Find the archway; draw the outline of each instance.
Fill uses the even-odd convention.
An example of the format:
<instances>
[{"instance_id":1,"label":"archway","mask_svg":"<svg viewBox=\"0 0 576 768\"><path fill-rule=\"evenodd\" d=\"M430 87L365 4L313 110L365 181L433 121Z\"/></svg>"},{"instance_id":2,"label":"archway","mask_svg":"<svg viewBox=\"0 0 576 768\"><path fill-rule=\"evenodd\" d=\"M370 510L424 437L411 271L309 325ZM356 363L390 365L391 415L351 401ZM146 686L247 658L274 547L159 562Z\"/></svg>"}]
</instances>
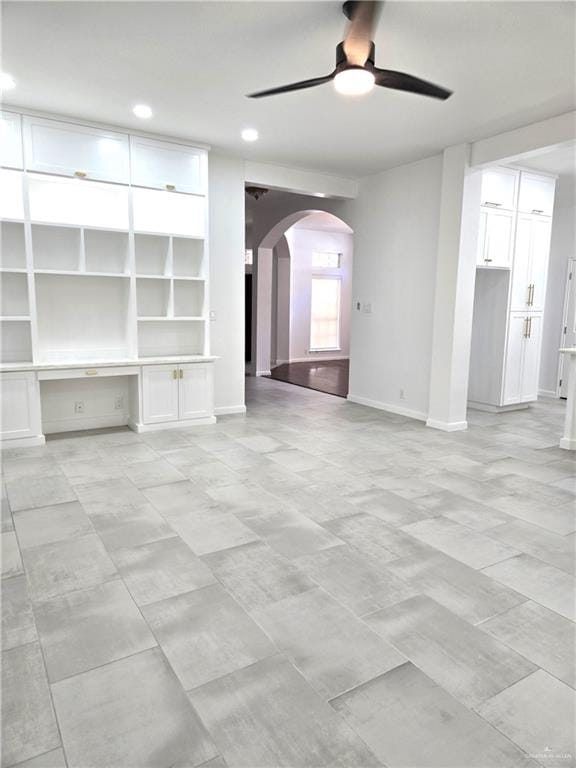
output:
<instances>
[{"instance_id":1,"label":"archway","mask_svg":"<svg viewBox=\"0 0 576 768\"><path fill-rule=\"evenodd\" d=\"M352 249L352 228L340 217L326 210L307 208L286 215L270 227L255 250L252 327L253 373L258 376L269 376L272 368L277 363L305 363L339 359L348 361L351 305ZM311 336L313 325L311 297L313 286L329 289L330 282L338 292L338 342L329 348L319 345L312 349ZM278 311L285 311L287 300L289 304L289 342L279 343L279 335L282 331L282 323L278 321ZM290 293L288 298L278 293L282 274L286 276L288 270ZM313 253L318 261L319 252L325 252L338 262L331 261L324 266L313 263ZM290 352L277 353L282 346Z\"/></svg>"}]
</instances>

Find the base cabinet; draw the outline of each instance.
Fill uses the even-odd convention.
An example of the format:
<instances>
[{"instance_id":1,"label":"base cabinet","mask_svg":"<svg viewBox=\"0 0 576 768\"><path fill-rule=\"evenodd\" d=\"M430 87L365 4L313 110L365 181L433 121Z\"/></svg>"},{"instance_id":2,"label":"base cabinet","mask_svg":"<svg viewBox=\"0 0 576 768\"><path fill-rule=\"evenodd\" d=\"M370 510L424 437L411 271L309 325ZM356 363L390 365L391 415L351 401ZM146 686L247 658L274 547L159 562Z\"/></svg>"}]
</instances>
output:
<instances>
[{"instance_id":1,"label":"base cabinet","mask_svg":"<svg viewBox=\"0 0 576 768\"><path fill-rule=\"evenodd\" d=\"M17 439L38 438L42 432L41 425L39 391L35 372L9 372L0 374L0 439L8 441Z\"/></svg>"},{"instance_id":2,"label":"base cabinet","mask_svg":"<svg viewBox=\"0 0 576 768\"><path fill-rule=\"evenodd\" d=\"M143 420L144 424L154 424L198 419L213 416L212 373L212 365L191 363L178 365L144 366L142 370L142 382Z\"/></svg>"},{"instance_id":3,"label":"base cabinet","mask_svg":"<svg viewBox=\"0 0 576 768\"><path fill-rule=\"evenodd\" d=\"M503 405L536 401L538 394L539 367L542 329L542 314L527 315L519 313L513 313L510 319L504 379Z\"/></svg>"}]
</instances>

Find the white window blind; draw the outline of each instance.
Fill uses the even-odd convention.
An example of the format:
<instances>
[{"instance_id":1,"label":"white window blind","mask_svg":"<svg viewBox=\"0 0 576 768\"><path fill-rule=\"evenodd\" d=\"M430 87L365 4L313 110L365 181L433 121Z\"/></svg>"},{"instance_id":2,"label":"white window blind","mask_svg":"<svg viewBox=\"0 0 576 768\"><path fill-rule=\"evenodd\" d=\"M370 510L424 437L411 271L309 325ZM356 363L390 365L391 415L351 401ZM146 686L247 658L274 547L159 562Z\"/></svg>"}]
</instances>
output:
<instances>
[{"instance_id":1,"label":"white window blind","mask_svg":"<svg viewBox=\"0 0 576 768\"><path fill-rule=\"evenodd\" d=\"M326 350L339 348L340 311L340 279L334 278L312 278L311 295L311 325L310 346L311 350Z\"/></svg>"},{"instance_id":2,"label":"white window blind","mask_svg":"<svg viewBox=\"0 0 576 768\"><path fill-rule=\"evenodd\" d=\"M332 268L336 269L340 268L341 254L337 252L319 251L314 251L312 255L312 269L323 268Z\"/></svg>"}]
</instances>

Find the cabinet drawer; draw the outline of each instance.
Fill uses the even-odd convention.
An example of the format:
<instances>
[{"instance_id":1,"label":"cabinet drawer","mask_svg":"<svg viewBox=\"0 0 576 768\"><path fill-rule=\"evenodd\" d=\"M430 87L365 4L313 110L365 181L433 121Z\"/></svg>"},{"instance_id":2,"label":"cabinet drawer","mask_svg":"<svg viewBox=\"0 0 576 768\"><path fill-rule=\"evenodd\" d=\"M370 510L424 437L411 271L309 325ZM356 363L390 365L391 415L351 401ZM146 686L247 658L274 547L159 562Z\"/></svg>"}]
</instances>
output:
<instances>
[{"instance_id":1,"label":"cabinet drawer","mask_svg":"<svg viewBox=\"0 0 576 768\"><path fill-rule=\"evenodd\" d=\"M131 136L130 140L131 154L131 181L133 185L186 193L205 194L206 181L205 176L205 151L183 145Z\"/></svg>"},{"instance_id":2,"label":"cabinet drawer","mask_svg":"<svg viewBox=\"0 0 576 768\"><path fill-rule=\"evenodd\" d=\"M120 133L46 119L38 118L24 117L24 146L26 169L40 172L128 184L129 180L129 145L128 136Z\"/></svg>"},{"instance_id":3,"label":"cabinet drawer","mask_svg":"<svg viewBox=\"0 0 576 768\"><path fill-rule=\"evenodd\" d=\"M91 378L116 376L139 375L139 366L120 366L118 367L92 367L65 369L43 370L38 372L38 380L52 380L81 378Z\"/></svg>"}]
</instances>

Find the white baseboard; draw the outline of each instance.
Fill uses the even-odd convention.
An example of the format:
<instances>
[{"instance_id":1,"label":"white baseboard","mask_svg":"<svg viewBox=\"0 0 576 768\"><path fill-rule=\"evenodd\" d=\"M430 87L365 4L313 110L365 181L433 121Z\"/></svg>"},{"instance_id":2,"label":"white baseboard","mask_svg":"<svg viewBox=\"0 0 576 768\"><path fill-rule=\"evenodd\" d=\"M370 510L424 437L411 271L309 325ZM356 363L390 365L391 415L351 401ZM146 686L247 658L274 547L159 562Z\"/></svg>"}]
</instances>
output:
<instances>
[{"instance_id":1,"label":"white baseboard","mask_svg":"<svg viewBox=\"0 0 576 768\"><path fill-rule=\"evenodd\" d=\"M138 433L151 432L178 429L215 424L217 419L213 416L184 421L168 422L152 424L144 424L136 422L130 419L128 425L132 430Z\"/></svg>"},{"instance_id":2,"label":"white baseboard","mask_svg":"<svg viewBox=\"0 0 576 768\"><path fill-rule=\"evenodd\" d=\"M310 362L328 361L337 360L348 360L350 355L335 355L328 353L324 355L309 355L305 357L295 358L285 361L287 363Z\"/></svg>"},{"instance_id":3,"label":"white baseboard","mask_svg":"<svg viewBox=\"0 0 576 768\"><path fill-rule=\"evenodd\" d=\"M53 421L43 421L42 427L45 434L49 434L105 428L125 426L128 424L128 414L124 412L120 412L116 414L77 418L61 419Z\"/></svg>"},{"instance_id":4,"label":"white baseboard","mask_svg":"<svg viewBox=\"0 0 576 768\"><path fill-rule=\"evenodd\" d=\"M236 406L229 406L217 407L213 410L216 416L236 414L245 414L247 409L245 405L238 405Z\"/></svg>"},{"instance_id":5,"label":"white baseboard","mask_svg":"<svg viewBox=\"0 0 576 768\"><path fill-rule=\"evenodd\" d=\"M426 422L426 426L432 428L447 432L463 431L467 430L468 426L467 421L451 422L446 422L434 419L427 418Z\"/></svg>"},{"instance_id":6,"label":"white baseboard","mask_svg":"<svg viewBox=\"0 0 576 768\"><path fill-rule=\"evenodd\" d=\"M559 444L560 448L567 450L572 450L576 451L576 439L562 437Z\"/></svg>"},{"instance_id":7,"label":"white baseboard","mask_svg":"<svg viewBox=\"0 0 576 768\"><path fill-rule=\"evenodd\" d=\"M423 412L397 405L374 400L360 396L348 394L347 399L354 403L370 407L410 418L416 419L420 421L426 421L428 415Z\"/></svg>"},{"instance_id":8,"label":"white baseboard","mask_svg":"<svg viewBox=\"0 0 576 768\"><path fill-rule=\"evenodd\" d=\"M262 370L256 372L256 376L260 376L258 377L265 376L270 376L271 374L271 370Z\"/></svg>"},{"instance_id":9,"label":"white baseboard","mask_svg":"<svg viewBox=\"0 0 576 768\"><path fill-rule=\"evenodd\" d=\"M0 444L2 450L6 450L14 448L18 448L44 446L46 441L44 435L39 435L37 436L2 440Z\"/></svg>"},{"instance_id":10,"label":"white baseboard","mask_svg":"<svg viewBox=\"0 0 576 768\"><path fill-rule=\"evenodd\" d=\"M555 399L559 399L559 395L557 391L541 389L537 392L540 397L543 397Z\"/></svg>"},{"instance_id":11,"label":"white baseboard","mask_svg":"<svg viewBox=\"0 0 576 768\"><path fill-rule=\"evenodd\" d=\"M531 403L519 403L501 406L494 405L472 401L468 401L467 405L470 409L491 413L503 413L512 411L528 409Z\"/></svg>"}]
</instances>

